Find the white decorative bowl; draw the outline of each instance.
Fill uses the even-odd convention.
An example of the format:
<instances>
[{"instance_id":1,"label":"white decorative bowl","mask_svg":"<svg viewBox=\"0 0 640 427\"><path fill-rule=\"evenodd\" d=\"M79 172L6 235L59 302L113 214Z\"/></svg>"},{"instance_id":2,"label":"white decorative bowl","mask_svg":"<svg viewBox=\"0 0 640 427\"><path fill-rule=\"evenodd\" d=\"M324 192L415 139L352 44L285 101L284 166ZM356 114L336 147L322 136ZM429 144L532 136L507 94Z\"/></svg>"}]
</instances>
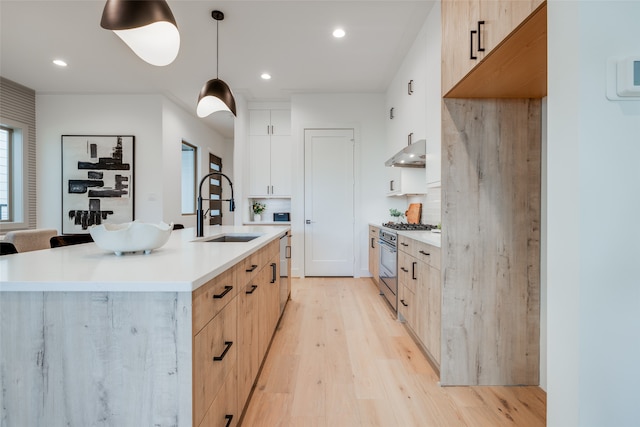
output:
<instances>
[{"instance_id":1,"label":"white decorative bowl","mask_svg":"<svg viewBox=\"0 0 640 427\"><path fill-rule=\"evenodd\" d=\"M157 224L143 223L135 221L129 223L117 224L104 224L92 227L88 230L96 244L102 249L115 252L119 257L126 252L144 251L145 254L149 254L154 249L161 247L168 241L173 227L173 223L169 224L163 223Z\"/></svg>"}]
</instances>

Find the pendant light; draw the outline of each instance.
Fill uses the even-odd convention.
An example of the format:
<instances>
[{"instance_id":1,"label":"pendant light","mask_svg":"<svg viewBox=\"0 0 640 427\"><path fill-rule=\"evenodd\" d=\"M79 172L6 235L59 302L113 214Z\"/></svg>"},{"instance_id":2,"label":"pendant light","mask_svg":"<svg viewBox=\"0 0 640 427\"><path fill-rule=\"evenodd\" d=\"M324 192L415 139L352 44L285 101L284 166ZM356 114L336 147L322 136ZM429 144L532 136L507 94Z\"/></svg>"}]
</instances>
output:
<instances>
[{"instance_id":1,"label":"pendant light","mask_svg":"<svg viewBox=\"0 0 640 427\"><path fill-rule=\"evenodd\" d=\"M202 118L218 111L229 111L236 117L236 111L235 100L228 85L223 81L218 78L218 47L219 43L218 28L218 22L224 19L224 14L220 11L214 10L211 14L212 18L216 21L216 78L212 79L205 83L200 92L197 105L197 115Z\"/></svg>"},{"instance_id":2,"label":"pendant light","mask_svg":"<svg viewBox=\"0 0 640 427\"><path fill-rule=\"evenodd\" d=\"M180 45L180 37L175 19L168 5L165 0L107 0L101 20L101 27L112 31L119 37L142 59L150 64L157 66L164 66L170 64L177 56Z\"/></svg>"}]
</instances>

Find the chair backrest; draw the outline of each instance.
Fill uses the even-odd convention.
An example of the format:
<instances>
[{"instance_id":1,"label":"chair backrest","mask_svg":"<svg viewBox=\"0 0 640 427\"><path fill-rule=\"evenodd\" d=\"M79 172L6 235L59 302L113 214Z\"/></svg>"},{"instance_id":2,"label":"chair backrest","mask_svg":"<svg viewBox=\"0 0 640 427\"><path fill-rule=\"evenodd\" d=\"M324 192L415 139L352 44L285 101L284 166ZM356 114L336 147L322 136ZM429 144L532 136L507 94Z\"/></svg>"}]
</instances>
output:
<instances>
[{"instance_id":1,"label":"chair backrest","mask_svg":"<svg viewBox=\"0 0 640 427\"><path fill-rule=\"evenodd\" d=\"M89 243L94 241L90 234L74 234L70 235L58 235L50 238L50 244L51 248L54 248L64 246L80 244Z\"/></svg>"},{"instance_id":2,"label":"chair backrest","mask_svg":"<svg viewBox=\"0 0 640 427\"><path fill-rule=\"evenodd\" d=\"M18 252L13 243L2 241L0 243L0 256L3 255L13 254L18 253Z\"/></svg>"},{"instance_id":3,"label":"chair backrest","mask_svg":"<svg viewBox=\"0 0 640 427\"><path fill-rule=\"evenodd\" d=\"M13 244L19 253L43 249L50 249L50 239L58 234L57 230L53 229L32 229L30 230L23 230L11 231L6 233L4 241Z\"/></svg>"},{"instance_id":4,"label":"chair backrest","mask_svg":"<svg viewBox=\"0 0 640 427\"><path fill-rule=\"evenodd\" d=\"M173 224L173 230L184 229L184 225L182 224L176 223L178 224Z\"/></svg>"}]
</instances>

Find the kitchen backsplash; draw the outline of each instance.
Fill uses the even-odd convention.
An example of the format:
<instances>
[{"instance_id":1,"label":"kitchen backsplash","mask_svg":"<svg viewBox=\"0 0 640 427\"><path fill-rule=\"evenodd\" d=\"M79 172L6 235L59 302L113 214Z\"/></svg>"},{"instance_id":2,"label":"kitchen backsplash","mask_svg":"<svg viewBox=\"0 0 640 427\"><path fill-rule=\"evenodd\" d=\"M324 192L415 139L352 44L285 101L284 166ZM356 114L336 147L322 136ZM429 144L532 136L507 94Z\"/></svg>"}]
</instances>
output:
<instances>
[{"instance_id":1,"label":"kitchen backsplash","mask_svg":"<svg viewBox=\"0 0 640 427\"><path fill-rule=\"evenodd\" d=\"M261 214L262 218L261 222L273 222L273 213L291 212L291 200L287 198L256 198L254 199L250 199L249 208L250 212L249 217L249 221L253 221L253 214L251 210L251 206L253 202L258 202L262 203L266 205L265 211Z\"/></svg>"},{"instance_id":2,"label":"kitchen backsplash","mask_svg":"<svg viewBox=\"0 0 640 427\"><path fill-rule=\"evenodd\" d=\"M421 222L424 224L438 225L441 221L441 187L428 188L428 194L424 195L407 196L407 206L411 203L422 203L422 213Z\"/></svg>"}]
</instances>

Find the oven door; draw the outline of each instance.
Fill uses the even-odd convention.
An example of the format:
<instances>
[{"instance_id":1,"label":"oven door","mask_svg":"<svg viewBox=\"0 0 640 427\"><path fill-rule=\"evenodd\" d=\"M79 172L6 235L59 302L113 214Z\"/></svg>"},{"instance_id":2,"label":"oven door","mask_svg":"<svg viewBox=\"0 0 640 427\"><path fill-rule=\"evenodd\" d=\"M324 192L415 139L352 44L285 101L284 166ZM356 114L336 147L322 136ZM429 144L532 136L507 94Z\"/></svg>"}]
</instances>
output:
<instances>
[{"instance_id":1,"label":"oven door","mask_svg":"<svg viewBox=\"0 0 640 427\"><path fill-rule=\"evenodd\" d=\"M398 286L397 271L397 249L392 245L381 240L380 239L379 246L380 250L379 269L379 283L380 293L384 295L386 299L395 311L397 311L397 290Z\"/></svg>"}]
</instances>

